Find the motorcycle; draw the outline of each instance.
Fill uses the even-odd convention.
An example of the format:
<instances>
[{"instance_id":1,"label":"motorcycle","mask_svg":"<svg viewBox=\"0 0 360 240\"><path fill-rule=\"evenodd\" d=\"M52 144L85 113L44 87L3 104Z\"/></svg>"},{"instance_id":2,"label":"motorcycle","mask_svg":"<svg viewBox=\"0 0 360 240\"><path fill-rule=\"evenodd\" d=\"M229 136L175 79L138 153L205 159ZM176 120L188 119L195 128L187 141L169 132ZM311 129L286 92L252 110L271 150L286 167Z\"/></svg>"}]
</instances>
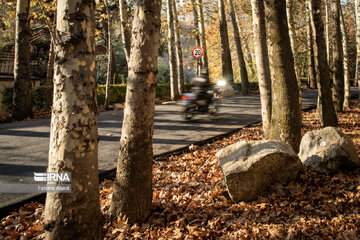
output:
<instances>
[{"instance_id":1,"label":"motorcycle","mask_svg":"<svg viewBox=\"0 0 360 240\"><path fill-rule=\"evenodd\" d=\"M212 89L211 89L206 92L206 96L200 96L200 94L197 94L192 91L191 93L186 93L181 96L181 99L180 104L184 106L184 118L187 120L191 120L195 114L205 114L216 115L219 111L219 105L220 101L219 96L217 92L217 87L212 87ZM222 86L223 82L219 81L221 82L218 82L217 86Z\"/></svg>"}]
</instances>

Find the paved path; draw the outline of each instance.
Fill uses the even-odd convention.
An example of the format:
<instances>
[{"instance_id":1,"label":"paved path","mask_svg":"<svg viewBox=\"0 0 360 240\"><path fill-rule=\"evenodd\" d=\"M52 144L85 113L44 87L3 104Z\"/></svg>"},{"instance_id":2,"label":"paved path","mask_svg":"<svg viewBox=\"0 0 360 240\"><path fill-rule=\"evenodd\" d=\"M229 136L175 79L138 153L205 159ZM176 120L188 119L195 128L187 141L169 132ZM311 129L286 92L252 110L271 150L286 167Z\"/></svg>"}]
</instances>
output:
<instances>
[{"instance_id":1,"label":"paved path","mask_svg":"<svg viewBox=\"0 0 360 240\"><path fill-rule=\"evenodd\" d=\"M157 105L155 113L154 155L160 154L175 150L189 145L196 142L205 140L218 135L223 134L242 127L247 124L254 123L261 121L260 110L260 101L257 95L230 98L222 100L220 114L213 119L209 119L209 115L202 115L196 116L194 121L187 121L183 120L182 111L182 106L175 104ZM15 123L0 124L0 183L34 183L33 178L33 172L46 172L49 143L49 119L41 119L43 120L26 121ZM100 137L99 156L99 170L109 170L116 167L122 123L123 111L108 111L100 114L99 119L99 133ZM303 98L303 108L314 106L316 102L317 91L306 91ZM24 195L18 194L0 194L0 208L8 202Z\"/></svg>"}]
</instances>

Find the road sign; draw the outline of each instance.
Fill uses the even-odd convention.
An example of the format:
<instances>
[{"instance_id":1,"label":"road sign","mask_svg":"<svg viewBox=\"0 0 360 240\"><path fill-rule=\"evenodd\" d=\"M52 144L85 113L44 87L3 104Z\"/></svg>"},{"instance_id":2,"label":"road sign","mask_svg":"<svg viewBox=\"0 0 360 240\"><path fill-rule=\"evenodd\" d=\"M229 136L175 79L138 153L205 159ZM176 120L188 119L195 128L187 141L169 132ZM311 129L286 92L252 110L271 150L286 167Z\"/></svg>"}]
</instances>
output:
<instances>
[{"instance_id":1,"label":"road sign","mask_svg":"<svg viewBox=\"0 0 360 240\"><path fill-rule=\"evenodd\" d=\"M192 51L192 56L197 59L201 58L203 54L203 49L200 47L195 47Z\"/></svg>"}]
</instances>

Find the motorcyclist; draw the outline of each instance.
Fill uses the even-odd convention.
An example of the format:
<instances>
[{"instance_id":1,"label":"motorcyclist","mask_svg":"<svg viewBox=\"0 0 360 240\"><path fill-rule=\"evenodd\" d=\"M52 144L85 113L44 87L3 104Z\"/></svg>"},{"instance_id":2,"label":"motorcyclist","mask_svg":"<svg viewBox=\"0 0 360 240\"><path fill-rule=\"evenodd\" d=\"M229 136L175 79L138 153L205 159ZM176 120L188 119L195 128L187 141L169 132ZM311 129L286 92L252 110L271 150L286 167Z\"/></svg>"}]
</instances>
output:
<instances>
[{"instance_id":1,"label":"motorcyclist","mask_svg":"<svg viewBox=\"0 0 360 240\"><path fill-rule=\"evenodd\" d=\"M199 76L192 79L192 83L194 84L193 91L197 96L197 99L200 100L205 100L205 105L204 103L203 110L205 111L207 110L209 105L211 101L212 96L208 92L211 86L210 81L208 75L208 71L206 68L202 68L200 71L200 75Z\"/></svg>"}]
</instances>

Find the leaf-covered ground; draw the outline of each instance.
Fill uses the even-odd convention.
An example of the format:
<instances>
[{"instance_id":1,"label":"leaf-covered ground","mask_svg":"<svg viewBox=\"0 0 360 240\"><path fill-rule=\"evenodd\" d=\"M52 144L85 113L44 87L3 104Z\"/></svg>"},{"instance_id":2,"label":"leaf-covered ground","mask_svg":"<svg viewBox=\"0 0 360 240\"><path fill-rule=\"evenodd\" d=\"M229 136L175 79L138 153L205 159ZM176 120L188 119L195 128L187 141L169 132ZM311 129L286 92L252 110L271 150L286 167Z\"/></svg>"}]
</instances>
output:
<instances>
[{"instance_id":1,"label":"leaf-covered ground","mask_svg":"<svg viewBox=\"0 0 360 240\"><path fill-rule=\"evenodd\" d=\"M145 224L129 226L119 221L111 221L108 216L108 212L112 189L112 180L102 182L100 188L101 208L106 220L103 230L105 239L347 239L354 240L360 238L360 169L349 172L341 172L329 175L315 172L310 167L304 167L295 180L285 185L273 185L255 201L235 203L229 199L215 153L220 149L241 140L261 140L261 126L243 129L229 137L204 146L190 146L190 152L181 155L169 157L166 161L159 161L154 164L153 177L154 192L153 197L153 213ZM42 239L42 218L43 204L31 203L1 220L0 231L0 239ZM360 153L360 101L357 100L352 108L339 115L340 129L351 137ZM314 110L303 114L303 134L307 131L321 128Z\"/></svg>"}]
</instances>

